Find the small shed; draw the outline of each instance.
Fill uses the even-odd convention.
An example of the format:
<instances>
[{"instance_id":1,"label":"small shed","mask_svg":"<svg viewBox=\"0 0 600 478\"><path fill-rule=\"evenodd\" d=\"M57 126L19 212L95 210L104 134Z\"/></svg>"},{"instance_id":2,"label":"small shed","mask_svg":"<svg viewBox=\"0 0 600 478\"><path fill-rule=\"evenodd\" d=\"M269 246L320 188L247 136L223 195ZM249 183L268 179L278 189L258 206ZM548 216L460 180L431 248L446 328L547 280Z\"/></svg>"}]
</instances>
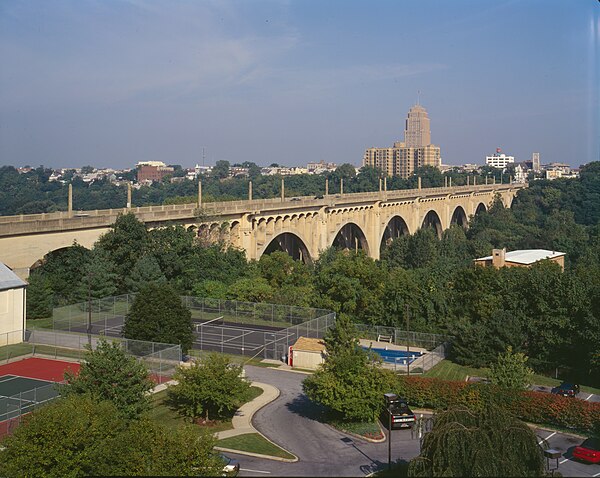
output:
<instances>
[{"instance_id":1,"label":"small shed","mask_svg":"<svg viewBox=\"0 0 600 478\"><path fill-rule=\"evenodd\" d=\"M0 346L23 342L23 333L25 329L26 305L26 289L27 283L21 279L9 268L4 264L0 262Z\"/></svg>"},{"instance_id":2,"label":"small shed","mask_svg":"<svg viewBox=\"0 0 600 478\"><path fill-rule=\"evenodd\" d=\"M299 368L311 370L316 370L318 366L324 362L325 358L325 344L322 339L314 338L299 337L295 344L291 348L291 364L293 368Z\"/></svg>"}]
</instances>

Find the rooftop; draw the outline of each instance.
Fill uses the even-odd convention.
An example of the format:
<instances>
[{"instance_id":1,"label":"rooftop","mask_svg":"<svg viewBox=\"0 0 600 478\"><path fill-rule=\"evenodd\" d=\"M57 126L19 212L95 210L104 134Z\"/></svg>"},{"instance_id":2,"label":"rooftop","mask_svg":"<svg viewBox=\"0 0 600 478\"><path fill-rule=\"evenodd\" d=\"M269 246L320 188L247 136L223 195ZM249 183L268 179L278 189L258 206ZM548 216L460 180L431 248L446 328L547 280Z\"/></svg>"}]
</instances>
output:
<instances>
[{"instance_id":1,"label":"rooftop","mask_svg":"<svg viewBox=\"0 0 600 478\"><path fill-rule=\"evenodd\" d=\"M509 262L529 265L544 259L551 259L565 255L567 253L540 249L531 249L529 250L518 250L506 252L504 261ZM488 256L476 259L478 261L491 261L493 257L491 256Z\"/></svg>"},{"instance_id":2,"label":"rooftop","mask_svg":"<svg viewBox=\"0 0 600 478\"><path fill-rule=\"evenodd\" d=\"M321 352L325 351L325 345L322 339L314 338L299 337L295 344L292 346L293 350L309 351L314 352Z\"/></svg>"},{"instance_id":3,"label":"rooftop","mask_svg":"<svg viewBox=\"0 0 600 478\"><path fill-rule=\"evenodd\" d=\"M0 262L0 291L17 288L24 287L28 284L21 279L10 269L4 264Z\"/></svg>"}]
</instances>

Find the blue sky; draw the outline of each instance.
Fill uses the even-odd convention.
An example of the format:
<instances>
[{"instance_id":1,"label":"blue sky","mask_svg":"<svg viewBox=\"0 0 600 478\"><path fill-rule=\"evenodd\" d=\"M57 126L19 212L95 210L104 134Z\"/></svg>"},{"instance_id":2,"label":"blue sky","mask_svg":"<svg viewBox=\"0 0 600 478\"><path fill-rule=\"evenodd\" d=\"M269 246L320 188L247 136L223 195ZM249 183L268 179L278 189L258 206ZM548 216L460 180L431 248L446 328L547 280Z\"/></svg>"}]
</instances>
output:
<instances>
[{"instance_id":1,"label":"blue sky","mask_svg":"<svg viewBox=\"0 0 600 478\"><path fill-rule=\"evenodd\" d=\"M419 99L430 114L433 143L440 146L445 164L480 163L498 147L520 161L539 150L543 163L558 161L576 166L599 158L600 4L597 0L511 0L333 1L319 0L283 1L205 1L15 0L0 3L0 164L66 167L87 166L128 168L143 160L159 160L188 167L201 162L204 147L207 166L218 160L295 165L321 160L360 165L365 147L389 145L402 138L406 112Z\"/></svg>"}]
</instances>

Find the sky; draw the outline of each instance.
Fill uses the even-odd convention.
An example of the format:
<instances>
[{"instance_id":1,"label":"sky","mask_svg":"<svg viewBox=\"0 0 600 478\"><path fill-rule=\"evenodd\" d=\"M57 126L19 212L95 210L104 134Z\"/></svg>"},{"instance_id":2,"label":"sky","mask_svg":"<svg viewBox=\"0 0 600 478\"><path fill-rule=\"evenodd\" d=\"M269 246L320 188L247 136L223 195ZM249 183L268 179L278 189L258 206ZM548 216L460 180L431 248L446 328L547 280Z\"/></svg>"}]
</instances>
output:
<instances>
[{"instance_id":1,"label":"sky","mask_svg":"<svg viewBox=\"0 0 600 478\"><path fill-rule=\"evenodd\" d=\"M497 148L523 162L539 151L542 163L561 162L576 166L600 159L600 2L596 0L327 0L180 0L89 0L0 0L0 165L24 166L133 168L138 161L158 161L190 167L222 160L296 166L319 160L360 165L366 147L387 147L402 139L407 112L418 100L429 112L432 142L440 147L443 164L483 163Z\"/></svg>"}]
</instances>

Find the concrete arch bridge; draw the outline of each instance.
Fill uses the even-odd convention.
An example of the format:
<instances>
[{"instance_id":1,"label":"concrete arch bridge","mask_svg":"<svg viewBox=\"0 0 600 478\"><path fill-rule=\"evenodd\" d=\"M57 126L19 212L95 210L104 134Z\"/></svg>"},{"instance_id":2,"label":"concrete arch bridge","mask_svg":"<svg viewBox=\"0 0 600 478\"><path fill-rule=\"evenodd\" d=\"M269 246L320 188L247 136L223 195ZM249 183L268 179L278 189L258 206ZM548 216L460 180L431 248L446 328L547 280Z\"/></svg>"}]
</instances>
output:
<instances>
[{"instance_id":1,"label":"concrete arch bridge","mask_svg":"<svg viewBox=\"0 0 600 478\"><path fill-rule=\"evenodd\" d=\"M89 248L109 229L120 213L132 212L150 228L178 224L197 231L198 235L208 241L223 240L244 250L249 259L258 259L264 254L279 250L285 251L295 258L308 262L317 259L321 251L331 246L365 251L371 258L378 259L382 248L394 238L404 234L412 234L421 227L433 227L439 235L453 223L466 227L470 217L488 208L497 194L506 207L510 207L517 191L526 186L519 184L492 184L329 195L322 197L283 198L199 204L189 204L56 213L0 217L0 259L22 277L27 277L30 268L47 253L72 245L74 241Z\"/></svg>"}]
</instances>

